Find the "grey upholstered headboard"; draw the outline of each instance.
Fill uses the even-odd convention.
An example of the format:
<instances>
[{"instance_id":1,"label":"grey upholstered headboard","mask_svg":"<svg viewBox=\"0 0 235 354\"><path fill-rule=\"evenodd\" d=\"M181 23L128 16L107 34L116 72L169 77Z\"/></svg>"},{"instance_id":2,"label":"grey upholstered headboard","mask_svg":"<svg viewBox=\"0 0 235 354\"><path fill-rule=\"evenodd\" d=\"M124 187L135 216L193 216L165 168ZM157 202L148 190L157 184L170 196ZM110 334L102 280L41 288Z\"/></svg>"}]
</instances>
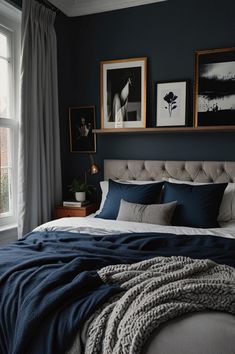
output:
<instances>
[{"instance_id":1,"label":"grey upholstered headboard","mask_svg":"<svg viewBox=\"0 0 235 354\"><path fill-rule=\"evenodd\" d=\"M181 161L137 160L104 160L104 180L110 179L131 180L160 180L171 177L182 180L201 182L235 182L235 161L230 162L224 161Z\"/></svg>"}]
</instances>

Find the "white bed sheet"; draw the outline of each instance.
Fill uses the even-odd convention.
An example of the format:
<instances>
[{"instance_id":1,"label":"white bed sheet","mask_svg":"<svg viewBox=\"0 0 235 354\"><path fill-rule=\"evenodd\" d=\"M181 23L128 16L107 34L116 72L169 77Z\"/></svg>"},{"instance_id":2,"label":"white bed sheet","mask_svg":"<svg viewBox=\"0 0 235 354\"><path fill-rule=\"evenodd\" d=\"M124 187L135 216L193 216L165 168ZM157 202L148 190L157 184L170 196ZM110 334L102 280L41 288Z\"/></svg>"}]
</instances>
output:
<instances>
[{"instance_id":1,"label":"white bed sheet","mask_svg":"<svg viewBox=\"0 0 235 354\"><path fill-rule=\"evenodd\" d=\"M98 234L115 234L131 232L155 232L170 233L188 235L209 235L225 237L230 238L235 238L235 220L230 221L222 224L220 228L206 229L200 228L196 228L173 226L165 226L142 223L131 222L114 220L110 220L98 218L94 218L94 215L87 217L73 217L57 219L41 225L33 231L68 231L81 233Z\"/></svg>"}]
</instances>

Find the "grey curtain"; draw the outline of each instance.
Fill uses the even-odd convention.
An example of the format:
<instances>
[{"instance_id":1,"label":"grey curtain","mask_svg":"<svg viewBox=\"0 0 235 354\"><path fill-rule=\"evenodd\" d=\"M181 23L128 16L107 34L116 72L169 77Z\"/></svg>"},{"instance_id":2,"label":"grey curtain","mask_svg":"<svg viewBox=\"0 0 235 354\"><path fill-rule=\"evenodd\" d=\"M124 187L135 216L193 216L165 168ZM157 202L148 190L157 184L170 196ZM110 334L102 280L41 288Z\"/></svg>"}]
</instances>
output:
<instances>
[{"instance_id":1,"label":"grey curtain","mask_svg":"<svg viewBox=\"0 0 235 354\"><path fill-rule=\"evenodd\" d=\"M56 36L54 27L55 13L36 1L32 0L23 0L22 9L22 63L21 68L22 90L21 109L19 155L19 201L18 209L19 237L30 231L38 225L51 219L52 214L55 204L61 201L61 171L59 125L58 102L57 63L57 49Z\"/></svg>"}]
</instances>

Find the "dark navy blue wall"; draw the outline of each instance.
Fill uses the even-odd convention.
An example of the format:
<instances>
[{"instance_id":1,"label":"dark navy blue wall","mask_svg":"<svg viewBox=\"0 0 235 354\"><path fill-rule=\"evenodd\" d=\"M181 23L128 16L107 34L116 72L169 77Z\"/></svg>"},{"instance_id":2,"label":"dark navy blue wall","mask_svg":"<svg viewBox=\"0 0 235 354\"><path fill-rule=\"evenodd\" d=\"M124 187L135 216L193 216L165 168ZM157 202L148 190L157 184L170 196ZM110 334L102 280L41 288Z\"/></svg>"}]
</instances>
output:
<instances>
[{"instance_id":1,"label":"dark navy blue wall","mask_svg":"<svg viewBox=\"0 0 235 354\"><path fill-rule=\"evenodd\" d=\"M189 78L193 82L194 68L194 50L235 46L235 23L234 19L235 7L235 0L169 0L165 2L106 13L68 19L64 16L58 16L56 24L58 43L59 89L61 132L61 141L63 176L64 189L73 177L82 173L87 166L87 156L69 153L68 112L68 106L74 106L95 104L97 108L97 126L100 127L100 94L99 89L100 81L99 62L103 60L144 56L148 56L148 77L147 122L148 126L154 126L155 121L154 102L154 91L153 86L156 81L185 79ZM198 133L140 134L131 134L97 135L97 152L95 158L102 168L104 158L156 159L227 160L235 160L235 133ZM189 118L192 119L192 84L191 87L191 101ZM91 177L90 182L97 182L96 177Z\"/></svg>"}]
</instances>

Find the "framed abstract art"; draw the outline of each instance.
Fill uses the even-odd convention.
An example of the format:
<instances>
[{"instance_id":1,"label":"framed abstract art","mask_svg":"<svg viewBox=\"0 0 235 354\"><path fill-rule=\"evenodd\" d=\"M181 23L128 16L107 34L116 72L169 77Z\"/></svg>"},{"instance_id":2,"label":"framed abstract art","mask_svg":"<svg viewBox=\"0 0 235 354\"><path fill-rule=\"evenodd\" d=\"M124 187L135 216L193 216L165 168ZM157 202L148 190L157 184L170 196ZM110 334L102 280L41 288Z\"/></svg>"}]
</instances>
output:
<instances>
[{"instance_id":1,"label":"framed abstract art","mask_svg":"<svg viewBox=\"0 0 235 354\"><path fill-rule=\"evenodd\" d=\"M130 128L144 128L146 125L146 87L147 65L147 58L143 57L144 58L137 58L106 61L101 62L101 129Z\"/></svg>"},{"instance_id":2,"label":"framed abstract art","mask_svg":"<svg viewBox=\"0 0 235 354\"><path fill-rule=\"evenodd\" d=\"M215 49L209 50L197 51L195 54L195 78L194 101L194 123L195 127L212 126L235 126L235 47L231 48Z\"/></svg>"}]
</instances>

